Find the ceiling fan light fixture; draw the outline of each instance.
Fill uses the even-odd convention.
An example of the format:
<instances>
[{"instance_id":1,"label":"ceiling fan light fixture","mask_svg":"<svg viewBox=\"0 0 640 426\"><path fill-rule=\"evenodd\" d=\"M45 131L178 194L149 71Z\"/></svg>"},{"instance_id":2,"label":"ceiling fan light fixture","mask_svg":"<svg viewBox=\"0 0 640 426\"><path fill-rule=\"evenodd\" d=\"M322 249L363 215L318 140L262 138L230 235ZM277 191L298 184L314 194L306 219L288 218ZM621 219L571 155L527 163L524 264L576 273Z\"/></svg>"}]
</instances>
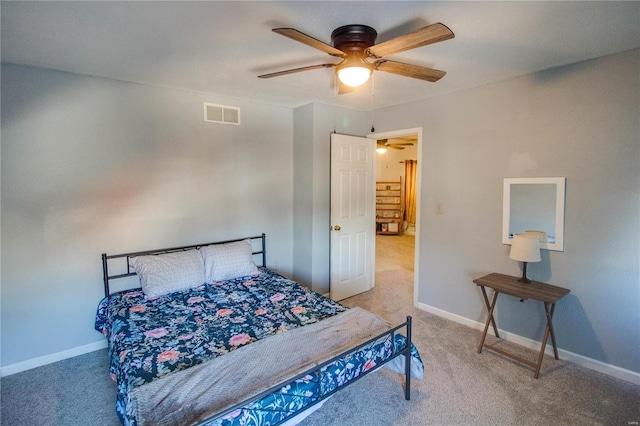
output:
<instances>
[{"instance_id":1,"label":"ceiling fan light fixture","mask_svg":"<svg viewBox=\"0 0 640 426\"><path fill-rule=\"evenodd\" d=\"M373 71L373 67L371 63L367 62L359 52L351 54L340 64L336 67L338 77L343 84L354 88L363 85L370 77Z\"/></svg>"},{"instance_id":2,"label":"ceiling fan light fixture","mask_svg":"<svg viewBox=\"0 0 640 426\"><path fill-rule=\"evenodd\" d=\"M376 148L377 153L382 154L384 154L387 150L387 148L383 146L381 147Z\"/></svg>"},{"instance_id":3,"label":"ceiling fan light fixture","mask_svg":"<svg viewBox=\"0 0 640 426\"><path fill-rule=\"evenodd\" d=\"M371 77L372 71L370 68L362 66L347 66L349 67L342 68L338 70L338 77L342 83L348 86L353 87L358 87L365 83Z\"/></svg>"}]
</instances>

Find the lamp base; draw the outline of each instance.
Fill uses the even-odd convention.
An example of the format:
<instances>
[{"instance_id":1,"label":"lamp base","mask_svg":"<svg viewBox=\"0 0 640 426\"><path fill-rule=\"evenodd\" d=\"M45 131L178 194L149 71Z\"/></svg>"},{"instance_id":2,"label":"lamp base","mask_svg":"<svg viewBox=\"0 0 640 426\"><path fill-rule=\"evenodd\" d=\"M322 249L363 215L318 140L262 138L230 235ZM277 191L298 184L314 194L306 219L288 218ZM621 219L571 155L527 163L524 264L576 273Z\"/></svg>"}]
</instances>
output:
<instances>
[{"instance_id":1,"label":"lamp base","mask_svg":"<svg viewBox=\"0 0 640 426\"><path fill-rule=\"evenodd\" d=\"M527 278L526 274L527 268L527 262L523 262L523 272L522 276L518 281L526 284L530 284L531 282L531 280Z\"/></svg>"}]
</instances>

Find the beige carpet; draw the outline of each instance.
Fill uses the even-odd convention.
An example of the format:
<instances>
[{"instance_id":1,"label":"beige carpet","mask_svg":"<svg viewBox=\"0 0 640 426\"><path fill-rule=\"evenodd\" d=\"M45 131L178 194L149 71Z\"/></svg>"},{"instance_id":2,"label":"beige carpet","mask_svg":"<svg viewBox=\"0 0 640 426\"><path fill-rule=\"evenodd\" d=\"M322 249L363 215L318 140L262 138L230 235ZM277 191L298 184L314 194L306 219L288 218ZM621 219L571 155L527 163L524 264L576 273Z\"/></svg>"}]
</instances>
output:
<instances>
[{"instance_id":1,"label":"beige carpet","mask_svg":"<svg viewBox=\"0 0 640 426\"><path fill-rule=\"evenodd\" d=\"M346 306L360 306L377 314L394 324L402 322L408 314L414 318L414 343L418 348L425 364L425 381L412 380L412 401L404 401L401 376L385 369L364 378L339 393L303 422L301 426L352 425L635 425L640 419L640 387L573 364L545 356L539 379L534 379L530 368L491 352L476 353L479 331L413 308L413 236L377 236L376 285L374 289L343 301ZM498 343L525 357L535 359L535 352L511 343Z\"/></svg>"}]
</instances>

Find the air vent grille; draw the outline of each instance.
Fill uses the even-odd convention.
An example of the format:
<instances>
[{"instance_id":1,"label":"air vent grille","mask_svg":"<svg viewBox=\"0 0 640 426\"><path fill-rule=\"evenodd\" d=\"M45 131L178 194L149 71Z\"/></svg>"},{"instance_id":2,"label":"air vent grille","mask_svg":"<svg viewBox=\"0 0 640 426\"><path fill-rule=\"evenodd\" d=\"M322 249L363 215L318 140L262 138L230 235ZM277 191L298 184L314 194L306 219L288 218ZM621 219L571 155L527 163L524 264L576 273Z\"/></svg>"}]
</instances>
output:
<instances>
[{"instance_id":1,"label":"air vent grille","mask_svg":"<svg viewBox=\"0 0 640 426\"><path fill-rule=\"evenodd\" d=\"M240 125L240 108L236 107L215 104L209 103L204 103L204 120L207 122L211 122Z\"/></svg>"}]
</instances>

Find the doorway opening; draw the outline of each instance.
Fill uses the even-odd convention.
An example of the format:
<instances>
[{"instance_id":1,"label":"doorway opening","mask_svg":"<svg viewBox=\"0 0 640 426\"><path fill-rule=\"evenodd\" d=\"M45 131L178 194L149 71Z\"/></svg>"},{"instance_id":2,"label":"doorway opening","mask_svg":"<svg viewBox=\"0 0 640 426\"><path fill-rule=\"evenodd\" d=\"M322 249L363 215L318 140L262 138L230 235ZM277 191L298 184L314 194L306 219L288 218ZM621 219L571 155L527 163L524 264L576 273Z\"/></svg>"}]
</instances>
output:
<instances>
[{"instance_id":1,"label":"doorway opening","mask_svg":"<svg viewBox=\"0 0 640 426\"><path fill-rule=\"evenodd\" d=\"M375 265L375 286L379 284L385 287L393 286L394 292L407 292L413 296L413 305L418 301L418 288L416 283L418 250L416 235L419 228L419 190L421 159L422 128L415 128L382 133L368 136L376 139L378 148L376 155L376 224Z\"/></svg>"}]
</instances>

